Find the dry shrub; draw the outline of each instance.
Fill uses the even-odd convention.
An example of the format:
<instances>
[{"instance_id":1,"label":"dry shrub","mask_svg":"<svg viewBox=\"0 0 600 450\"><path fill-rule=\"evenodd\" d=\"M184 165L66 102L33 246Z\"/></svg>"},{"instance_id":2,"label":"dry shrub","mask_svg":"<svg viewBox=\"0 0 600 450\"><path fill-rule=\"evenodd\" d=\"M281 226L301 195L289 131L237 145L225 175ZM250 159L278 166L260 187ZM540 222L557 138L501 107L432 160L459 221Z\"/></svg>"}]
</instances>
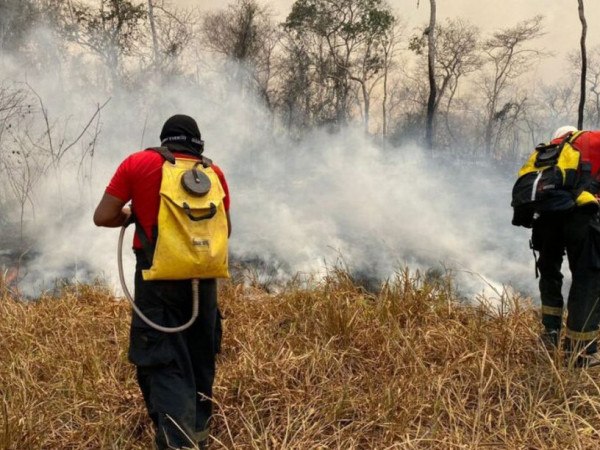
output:
<instances>
[{"instance_id":1,"label":"dry shrub","mask_svg":"<svg viewBox=\"0 0 600 450\"><path fill-rule=\"evenodd\" d=\"M361 289L344 271L335 271L311 289L302 289L292 283L275 296L253 287L222 283L220 300L225 318L225 333L215 389L215 416L211 448L403 448L597 448L600 428L600 391L595 381L600 369L578 370L564 368L560 355L550 356L537 341L539 327L535 309L525 300L505 295L495 304L467 304L458 300L448 279L427 280L404 271L375 294ZM150 449L150 426L126 354L129 308L100 285L68 287L58 298L45 298L29 303L14 300L5 293L0 296L0 393L3 399L0 414L0 448L97 449Z\"/></svg>"}]
</instances>

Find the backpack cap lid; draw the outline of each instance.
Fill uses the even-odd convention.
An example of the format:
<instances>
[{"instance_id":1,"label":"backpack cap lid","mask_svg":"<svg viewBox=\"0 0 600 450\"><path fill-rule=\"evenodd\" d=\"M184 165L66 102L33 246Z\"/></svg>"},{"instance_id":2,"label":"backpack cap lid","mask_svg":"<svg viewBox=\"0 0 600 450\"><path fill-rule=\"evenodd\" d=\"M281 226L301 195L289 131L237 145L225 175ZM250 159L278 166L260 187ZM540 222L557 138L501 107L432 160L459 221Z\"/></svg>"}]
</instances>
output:
<instances>
[{"instance_id":1,"label":"backpack cap lid","mask_svg":"<svg viewBox=\"0 0 600 450\"><path fill-rule=\"evenodd\" d=\"M194 168L185 172L181 178L181 182L182 186L186 192L193 196L204 196L210 191L211 187L211 183L210 178L203 172L196 169L199 163L194 166Z\"/></svg>"}]
</instances>

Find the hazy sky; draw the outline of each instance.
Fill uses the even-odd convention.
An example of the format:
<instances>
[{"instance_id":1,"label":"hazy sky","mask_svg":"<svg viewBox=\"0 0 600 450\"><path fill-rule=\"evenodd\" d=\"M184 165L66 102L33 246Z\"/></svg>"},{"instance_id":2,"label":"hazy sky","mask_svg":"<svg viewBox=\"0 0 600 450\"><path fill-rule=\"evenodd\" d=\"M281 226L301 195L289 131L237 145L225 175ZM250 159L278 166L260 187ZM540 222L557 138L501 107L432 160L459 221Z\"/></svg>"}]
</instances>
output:
<instances>
[{"instance_id":1,"label":"hazy sky","mask_svg":"<svg viewBox=\"0 0 600 450\"><path fill-rule=\"evenodd\" d=\"M545 36L538 42L548 51L556 50L559 57L572 50L578 50L581 29L576 0L437 0L438 19L462 17L477 25L485 32L512 26L518 22L539 14L545 17L544 24ZM417 9L417 0L387 0L396 12L406 23L411 35L413 28L421 25L428 20L429 10L429 0L421 0ZM585 0L586 16L588 24L588 47L600 45L600 0ZM228 2L223 0L174 0L174 3L187 6L198 6L203 10L223 8ZM282 21L289 12L294 0L274 0L260 2L266 5L270 5Z\"/></svg>"}]
</instances>

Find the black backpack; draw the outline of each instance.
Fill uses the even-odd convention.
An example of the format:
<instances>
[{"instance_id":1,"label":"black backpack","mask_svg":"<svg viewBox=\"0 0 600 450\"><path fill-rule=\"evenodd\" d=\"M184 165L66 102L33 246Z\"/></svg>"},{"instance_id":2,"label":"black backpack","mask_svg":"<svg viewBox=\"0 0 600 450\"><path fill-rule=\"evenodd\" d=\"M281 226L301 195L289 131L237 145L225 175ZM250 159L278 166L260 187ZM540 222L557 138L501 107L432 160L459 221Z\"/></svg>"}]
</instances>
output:
<instances>
[{"instance_id":1,"label":"black backpack","mask_svg":"<svg viewBox=\"0 0 600 450\"><path fill-rule=\"evenodd\" d=\"M539 144L520 170L512 191L513 225L531 228L536 213L566 211L573 208L577 203L578 198L584 190L590 177L591 166L588 162L581 163L581 153L571 144L581 132L568 134L559 144Z\"/></svg>"}]
</instances>

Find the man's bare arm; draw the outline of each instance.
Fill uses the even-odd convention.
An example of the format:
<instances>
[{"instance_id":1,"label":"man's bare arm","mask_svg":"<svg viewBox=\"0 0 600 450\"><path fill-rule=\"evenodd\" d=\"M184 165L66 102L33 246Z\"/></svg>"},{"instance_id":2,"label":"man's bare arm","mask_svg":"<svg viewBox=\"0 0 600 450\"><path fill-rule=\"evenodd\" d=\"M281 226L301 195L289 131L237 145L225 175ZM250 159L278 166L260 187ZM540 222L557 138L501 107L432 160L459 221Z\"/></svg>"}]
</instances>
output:
<instances>
[{"instance_id":1,"label":"man's bare arm","mask_svg":"<svg viewBox=\"0 0 600 450\"><path fill-rule=\"evenodd\" d=\"M130 207L124 206L126 202L124 202L118 198L106 193L105 193L99 203L95 211L93 219L95 224L98 226L107 227L119 227L126 223L131 215Z\"/></svg>"}]
</instances>

